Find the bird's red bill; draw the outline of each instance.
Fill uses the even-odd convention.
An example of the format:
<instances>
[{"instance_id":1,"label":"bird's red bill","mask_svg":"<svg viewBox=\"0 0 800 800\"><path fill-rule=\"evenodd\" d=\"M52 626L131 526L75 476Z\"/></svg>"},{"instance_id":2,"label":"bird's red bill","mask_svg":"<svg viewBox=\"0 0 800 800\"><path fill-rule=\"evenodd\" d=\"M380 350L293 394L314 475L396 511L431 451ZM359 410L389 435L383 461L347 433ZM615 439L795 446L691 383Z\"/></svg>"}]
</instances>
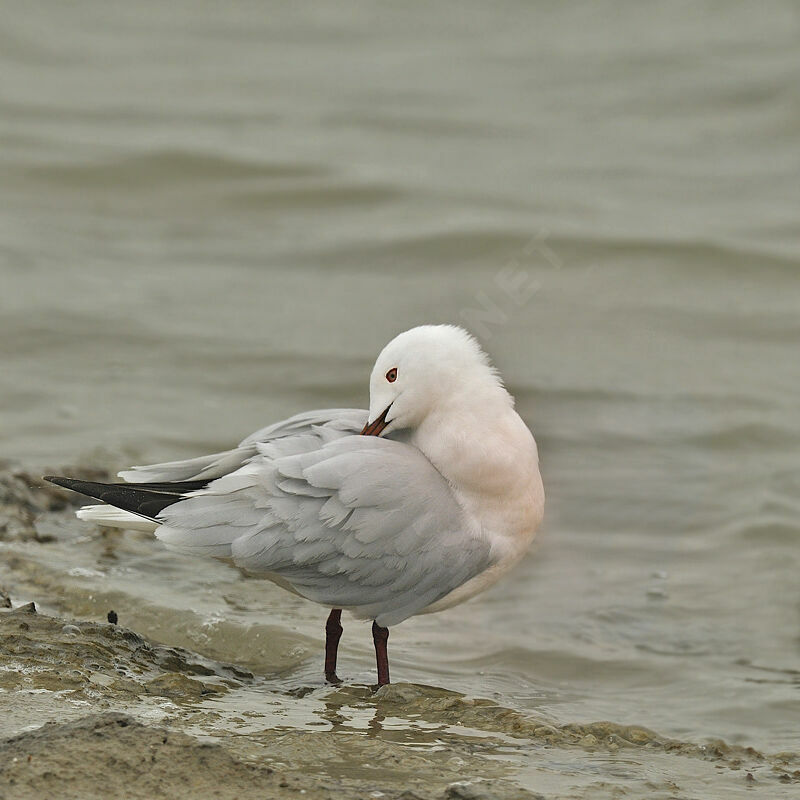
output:
<instances>
[{"instance_id":1,"label":"bird's red bill","mask_svg":"<svg viewBox=\"0 0 800 800\"><path fill-rule=\"evenodd\" d=\"M362 435L379 436L389 423L386 419L388 413L391 406L389 406L371 423L367 423L360 433Z\"/></svg>"}]
</instances>

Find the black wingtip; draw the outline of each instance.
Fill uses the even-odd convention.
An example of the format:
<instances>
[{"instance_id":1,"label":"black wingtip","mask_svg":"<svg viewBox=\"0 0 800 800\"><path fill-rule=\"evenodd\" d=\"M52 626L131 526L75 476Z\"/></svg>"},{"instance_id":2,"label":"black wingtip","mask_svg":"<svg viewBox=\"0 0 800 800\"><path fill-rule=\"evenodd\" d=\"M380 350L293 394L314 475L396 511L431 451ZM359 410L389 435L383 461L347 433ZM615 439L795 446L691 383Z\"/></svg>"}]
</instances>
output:
<instances>
[{"instance_id":1,"label":"black wingtip","mask_svg":"<svg viewBox=\"0 0 800 800\"><path fill-rule=\"evenodd\" d=\"M74 480L69 478L58 476L43 476L42 480L70 489L75 482Z\"/></svg>"},{"instance_id":2,"label":"black wingtip","mask_svg":"<svg viewBox=\"0 0 800 800\"><path fill-rule=\"evenodd\" d=\"M195 490L204 486L205 482L192 481L175 483L149 484L105 483L81 480L60 476L43 476L44 480L72 491L101 501L149 519L154 519L156 515L166 507L183 499L186 492Z\"/></svg>"},{"instance_id":3,"label":"black wingtip","mask_svg":"<svg viewBox=\"0 0 800 800\"><path fill-rule=\"evenodd\" d=\"M104 489L106 485L101 483L80 480L62 476L42 476L44 480L77 493L97 499L101 499L97 493L98 489Z\"/></svg>"}]
</instances>

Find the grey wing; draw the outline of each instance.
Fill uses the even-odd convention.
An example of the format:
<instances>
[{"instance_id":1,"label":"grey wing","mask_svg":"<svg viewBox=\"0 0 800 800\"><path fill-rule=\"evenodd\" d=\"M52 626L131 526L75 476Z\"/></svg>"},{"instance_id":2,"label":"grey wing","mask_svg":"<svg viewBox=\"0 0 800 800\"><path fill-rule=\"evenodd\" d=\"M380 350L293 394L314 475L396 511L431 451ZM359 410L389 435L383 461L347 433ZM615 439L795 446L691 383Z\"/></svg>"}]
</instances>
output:
<instances>
[{"instance_id":1,"label":"grey wing","mask_svg":"<svg viewBox=\"0 0 800 800\"><path fill-rule=\"evenodd\" d=\"M304 412L258 430L246 438L240 443L240 447L261 443L291 435L307 433L321 427L330 432L337 432L350 434L358 433L364 426L367 421L368 411L364 409L327 409Z\"/></svg>"},{"instance_id":2,"label":"grey wing","mask_svg":"<svg viewBox=\"0 0 800 800\"><path fill-rule=\"evenodd\" d=\"M258 453L257 447L258 443L298 436L316 437L318 445L338 436L360 432L367 419L368 411L359 409L324 409L301 413L261 429L244 439L236 448L190 459L150 465L136 466L120 472L118 476L129 482L166 482L212 480L232 472L245 464Z\"/></svg>"},{"instance_id":3,"label":"grey wing","mask_svg":"<svg viewBox=\"0 0 800 800\"><path fill-rule=\"evenodd\" d=\"M347 608L386 627L419 612L492 565L489 546L478 530L472 530L447 483L421 452L408 445L375 437L345 436L310 451L281 456L272 441L259 446L260 456L185 500L166 508L158 517L164 523L155 534L169 546L192 553L231 557L236 564L252 572L276 575L302 595L330 607Z\"/></svg>"}]
</instances>

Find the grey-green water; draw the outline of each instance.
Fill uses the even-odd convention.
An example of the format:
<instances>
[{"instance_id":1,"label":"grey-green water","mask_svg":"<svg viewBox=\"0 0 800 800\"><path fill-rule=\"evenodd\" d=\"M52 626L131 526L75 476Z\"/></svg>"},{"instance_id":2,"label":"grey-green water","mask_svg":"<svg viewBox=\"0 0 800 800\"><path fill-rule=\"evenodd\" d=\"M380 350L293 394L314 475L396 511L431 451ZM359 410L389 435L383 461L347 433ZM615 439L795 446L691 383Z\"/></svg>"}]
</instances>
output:
<instances>
[{"instance_id":1,"label":"grey-green water","mask_svg":"<svg viewBox=\"0 0 800 800\"><path fill-rule=\"evenodd\" d=\"M450 689L563 723L606 721L644 726L688 743L716 737L771 752L800 750L798 567L800 563L800 14L793 3L370 4L350 3L320 7L146 2L3 4L0 59L0 455L34 469L95 460L117 467L221 450L258 427L304 408L366 404L368 372L375 354L395 332L425 321L459 321L472 329L492 354L540 444L549 507L537 548L515 573L481 599L439 615L412 620L391 632L394 679ZM251 668L271 681L258 696L294 720L292 688L318 686L323 611L221 565L178 557L138 534L116 543L112 562L90 528L72 528L52 543L7 544L2 580L47 609L101 620L110 601L139 633ZM345 624L343 673L355 684L373 679L368 628ZM584 784L598 765L578 759L549 787L554 792ZM536 790L535 777L520 766L518 782ZM662 770L641 751L638 770ZM706 796L728 796L712 782ZM12 554L28 566L8 570Z\"/></svg>"}]
</instances>

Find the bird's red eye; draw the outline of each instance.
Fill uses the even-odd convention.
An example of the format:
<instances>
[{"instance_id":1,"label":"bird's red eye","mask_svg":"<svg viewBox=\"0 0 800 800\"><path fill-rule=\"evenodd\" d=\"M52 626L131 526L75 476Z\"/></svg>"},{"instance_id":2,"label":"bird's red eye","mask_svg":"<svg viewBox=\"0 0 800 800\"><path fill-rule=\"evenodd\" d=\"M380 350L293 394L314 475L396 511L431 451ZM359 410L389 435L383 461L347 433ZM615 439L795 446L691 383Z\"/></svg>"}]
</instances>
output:
<instances>
[{"instance_id":1,"label":"bird's red eye","mask_svg":"<svg viewBox=\"0 0 800 800\"><path fill-rule=\"evenodd\" d=\"M387 372L385 377L388 382L392 383L396 381L397 377L397 369L398 368L394 367Z\"/></svg>"}]
</instances>

